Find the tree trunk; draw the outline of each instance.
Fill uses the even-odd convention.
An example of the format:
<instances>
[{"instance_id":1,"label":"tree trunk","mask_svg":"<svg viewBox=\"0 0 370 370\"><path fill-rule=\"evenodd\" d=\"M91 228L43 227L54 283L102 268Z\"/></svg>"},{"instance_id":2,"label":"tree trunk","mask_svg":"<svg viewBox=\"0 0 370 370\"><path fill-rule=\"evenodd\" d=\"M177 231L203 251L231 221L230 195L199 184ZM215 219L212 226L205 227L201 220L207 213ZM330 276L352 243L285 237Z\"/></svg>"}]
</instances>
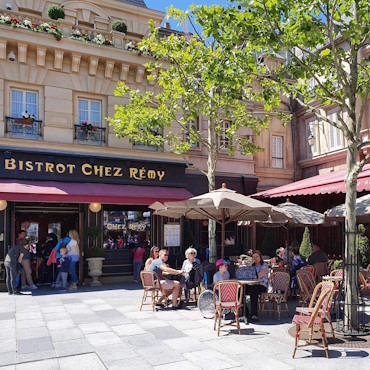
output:
<instances>
[{"instance_id":1,"label":"tree trunk","mask_svg":"<svg viewBox=\"0 0 370 370\"><path fill-rule=\"evenodd\" d=\"M348 144L347 159L346 192L345 206L346 204L345 234L344 268L344 288L345 294L344 317L344 328L345 332L349 332L358 330L358 297L357 293L358 279L358 267L356 243L357 230L356 217L357 180L356 165L357 156L358 152L357 147L357 143Z\"/></svg>"},{"instance_id":2,"label":"tree trunk","mask_svg":"<svg viewBox=\"0 0 370 370\"><path fill-rule=\"evenodd\" d=\"M215 190L215 176L217 160L217 146L216 139L215 122L209 117L208 124L208 142L210 146L208 150L207 171L207 175L209 191ZM208 230L209 256L209 261L213 263L217 261L217 256L216 233L216 221L210 219L208 225Z\"/></svg>"}]
</instances>

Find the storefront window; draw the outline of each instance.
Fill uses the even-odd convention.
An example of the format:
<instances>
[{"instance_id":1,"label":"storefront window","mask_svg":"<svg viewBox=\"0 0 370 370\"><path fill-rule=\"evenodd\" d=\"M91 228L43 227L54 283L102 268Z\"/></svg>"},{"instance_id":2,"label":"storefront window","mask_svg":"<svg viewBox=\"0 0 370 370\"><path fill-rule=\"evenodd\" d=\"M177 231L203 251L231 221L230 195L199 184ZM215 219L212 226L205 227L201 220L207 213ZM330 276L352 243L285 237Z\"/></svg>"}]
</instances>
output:
<instances>
[{"instance_id":1,"label":"storefront window","mask_svg":"<svg viewBox=\"0 0 370 370\"><path fill-rule=\"evenodd\" d=\"M138 245L146 247L150 247L150 212L134 211L104 211L104 243L103 245L104 249L108 250L133 248Z\"/></svg>"}]
</instances>

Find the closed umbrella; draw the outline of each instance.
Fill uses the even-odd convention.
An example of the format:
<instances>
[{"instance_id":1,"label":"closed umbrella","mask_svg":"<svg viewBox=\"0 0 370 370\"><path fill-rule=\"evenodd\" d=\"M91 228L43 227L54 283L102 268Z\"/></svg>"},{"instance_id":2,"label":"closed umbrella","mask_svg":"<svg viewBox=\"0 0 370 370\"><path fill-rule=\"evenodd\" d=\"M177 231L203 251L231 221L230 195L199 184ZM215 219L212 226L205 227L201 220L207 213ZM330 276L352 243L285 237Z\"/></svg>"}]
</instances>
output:
<instances>
[{"instance_id":1,"label":"closed umbrella","mask_svg":"<svg viewBox=\"0 0 370 370\"><path fill-rule=\"evenodd\" d=\"M286 219L285 215L282 211L271 205L236 192L230 189L227 189L224 183L221 188L189 199L184 201L174 202L165 202L162 209L159 207L158 202L149 207L155 210L154 214L164 216L176 218L183 216L189 219L211 219L221 224L222 235L221 236L222 242L221 247L221 257L224 258L225 232L225 225L229 223L241 220L257 220L264 221L268 219L269 215L274 214L275 218Z\"/></svg>"}]
</instances>

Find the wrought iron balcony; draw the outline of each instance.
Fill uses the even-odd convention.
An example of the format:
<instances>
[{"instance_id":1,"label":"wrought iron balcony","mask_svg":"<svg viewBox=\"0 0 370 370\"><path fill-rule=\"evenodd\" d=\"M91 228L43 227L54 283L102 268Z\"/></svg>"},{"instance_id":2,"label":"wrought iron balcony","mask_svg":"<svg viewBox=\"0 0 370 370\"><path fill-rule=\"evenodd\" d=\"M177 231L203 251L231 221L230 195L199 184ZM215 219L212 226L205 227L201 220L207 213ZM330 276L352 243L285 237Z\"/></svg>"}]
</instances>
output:
<instances>
[{"instance_id":1,"label":"wrought iron balcony","mask_svg":"<svg viewBox=\"0 0 370 370\"><path fill-rule=\"evenodd\" d=\"M102 146L106 141L106 128L99 127L95 126L93 126L93 130L87 131L81 127L83 126L75 123L74 130L74 139L78 141L78 143L83 144L89 145Z\"/></svg>"},{"instance_id":2,"label":"wrought iron balcony","mask_svg":"<svg viewBox=\"0 0 370 370\"><path fill-rule=\"evenodd\" d=\"M5 133L10 135L10 137L15 138L20 138L30 140L39 140L42 135L42 120L36 120L14 117L5 116L6 122Z\"/></svg>"}]
</instances>

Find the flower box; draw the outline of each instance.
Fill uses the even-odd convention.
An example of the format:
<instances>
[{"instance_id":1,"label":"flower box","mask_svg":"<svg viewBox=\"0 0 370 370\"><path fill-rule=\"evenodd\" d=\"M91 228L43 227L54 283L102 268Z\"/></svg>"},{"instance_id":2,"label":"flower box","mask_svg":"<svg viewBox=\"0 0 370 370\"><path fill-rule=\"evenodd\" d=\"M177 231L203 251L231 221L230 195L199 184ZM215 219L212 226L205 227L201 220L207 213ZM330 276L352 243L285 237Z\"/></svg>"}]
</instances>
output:
<instances>
[{"instance_id":1,"label":"flower box","mask_svg":"<svg viewBox=\"0 0 370 370\"><path fill-rule=\"evenodd\" d=\"M14 122L14 123L19 124L29 125L33 125L33 120L29 118L28 119L24 118L13 118Z\"/></svg>"}]
</instances>

